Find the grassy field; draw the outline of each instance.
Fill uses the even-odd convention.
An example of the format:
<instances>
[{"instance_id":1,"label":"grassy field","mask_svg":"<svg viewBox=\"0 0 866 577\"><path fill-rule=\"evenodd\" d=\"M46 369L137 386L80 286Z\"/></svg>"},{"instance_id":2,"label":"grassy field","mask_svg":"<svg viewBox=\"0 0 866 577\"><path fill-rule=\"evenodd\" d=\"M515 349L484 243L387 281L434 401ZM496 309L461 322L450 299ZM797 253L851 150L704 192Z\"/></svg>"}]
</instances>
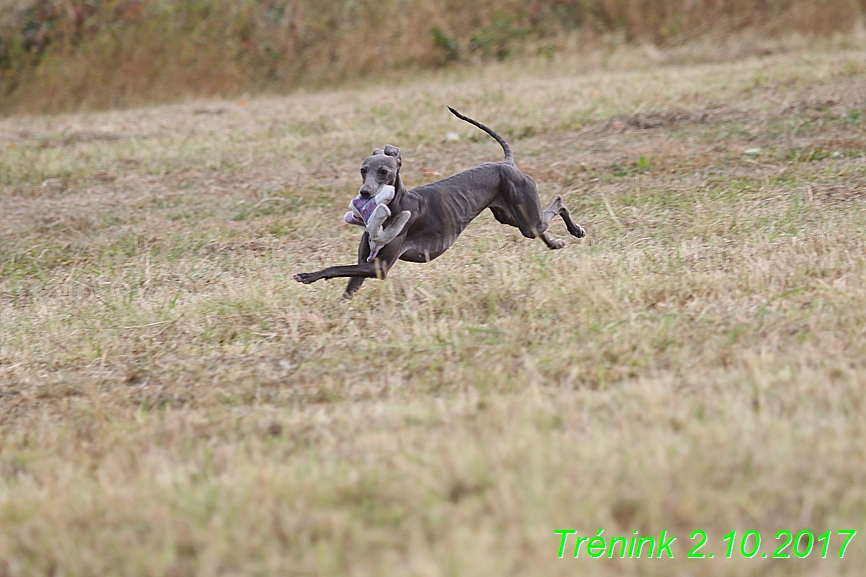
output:
<instances>
[{"instance_id":1,"label":"grassy field","mask_svg":"<svg viewBox=\"0 0 866 577\"><path fill-rule=\"evenodd\" d=\"M558 54L608 55L622 45L643 45L670 50L701 42L713 45L704 52L687 51L692 60L715 61L782 50L786 45L862 33L866 0L531 0L208 0L0 0L0 114L75 112L168 103L185 98L230 98L252 93L285 94L299 89L344 86L347 80L374 79L457 64L462 65L531 56L551 58Z\"/></svg>"},{"instance_id":2,"label":"grassy field","mask_svg":"<svg viewBox=\"0 0 866 577\"><path fill-rule=\"evenodd\" d=\"M571 575L861 575L866 561L866 534L857 534L840 561L838 530L865 528L866 493L866 51L832 49L694 66L650 65L640 52L613 71L584 71L577 59L523 60L335 91L241 101L207 101L118 112L0 118L0 575L301 575L308 576ZM447 103L494 128L511 140L518 166L537 180L544 203L560 193L589 236L580 242L553 225L569 246L553 252L483 214L442 258L425 265L398 263L386 281L367 281L353 301L342 301L343 281L298 285L291 274L354 260L359 232L340 221L360 182L357 169L370 150L390 142L402 148L404 178L411 187L502 156L496 142L447 113ZM675 534L674 559L557 559L558 528L593 536L603 527L605 536ZM834 531L826 560L817 546L806 559L771 559L778 530ZM712 559L686 560L693 530L705 530ZM762 534L761 555L743 559L738 538L751 529ZM725 560L723 535L738 530L734 558Z\"/></svg>"}]
</instances>

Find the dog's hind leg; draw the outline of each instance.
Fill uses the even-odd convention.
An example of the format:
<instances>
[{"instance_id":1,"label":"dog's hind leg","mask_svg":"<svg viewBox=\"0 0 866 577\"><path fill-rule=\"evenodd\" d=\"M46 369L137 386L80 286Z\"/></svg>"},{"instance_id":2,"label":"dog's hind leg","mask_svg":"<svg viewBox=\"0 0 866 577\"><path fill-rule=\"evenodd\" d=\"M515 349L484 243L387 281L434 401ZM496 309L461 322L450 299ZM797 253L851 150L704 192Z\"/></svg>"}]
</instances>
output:
<instances>
[{"instance_id":1,"label":"dog's hind leg","mask_svg":"<svg viewBox=\"0 0 866 577\"><path fill-rule=\"evenodd\" d=\"M489 207L495 218L500 223L516 227L519 227L518 223L510 213L504 208L496 206ZM545 232L538 234L538 235L550 249L559 249L565 247L565 242L560 239L552 237ZM550 219L548 219L549 224Z\"/></svg>"},{"instance_id":2,"label":"dog's hind leg","mask_svg":"<svg viewBox=\"0 0 866 577\"><path fill-rule=\"evenodd\" d=\"M519 227L516 221L510 213L506 209L499 206L490 206L489 208L493 214L494 217L499 223L515 227Z\"/></svg>"},{"instance_id":3,"label":"dog's hind leg","mask_svg":"<svg viewBox=\"0 0 866 577\"><path fill-rule=\"evenodd\" d=\"M545 224L549 224L555 215L559 215L563 220L567 228L569 233L578 238L583 238L586 234L584 228L573 221L569 211L563 202L561 196L557 195L545 211L544 209L543 218Z\"/></svg>"},{"instance_id":4,"label":"dog's hind leg","mask_svg":"<svg viewBox=\"0 0 866 577\"><path fill-rule=\"evenodd\" d=\"M557 249L565 247L565 242L548 234L547 230L554 216L560 215L571 234L579 238L585 236L584 229L572 221L570 214L558 194L547 209L542 210L536 184L532 178L514 169L503 171L505 176L500 186L501 196L495 207L491 206L491 210L499 222L518 227L523 235L528 238L540 237L550 249Z\"/></svg>"},{"instance_id":5,"label":"dog's hind leg","mask_svg":"<svg viewBox=\"0 0 866 577\"><path fill-rule=\"evenodd\" d=\"M570 234L578 238L583 238L586 234L584 228L573 221L569 211L562 200L561 196L557 195L548 207L541 212L540 219L536 220L525 213L534 213L535 211L526 209L527 203L531 208L534 203L530 202L524 202L515 207L508 203L508 207L497 205L489 207L498 222L519 228L523 234L529 238L540 237L550 249L558 249L565 246L565 241L553 237L547 233L548 226L555 216L561 216ZM533 194L537 198L537 190L532 186L527 186L521 195L513 195L512 198L531 199ZM530 231L528 235L525 231Z\"/></svg>"}]
</instances>

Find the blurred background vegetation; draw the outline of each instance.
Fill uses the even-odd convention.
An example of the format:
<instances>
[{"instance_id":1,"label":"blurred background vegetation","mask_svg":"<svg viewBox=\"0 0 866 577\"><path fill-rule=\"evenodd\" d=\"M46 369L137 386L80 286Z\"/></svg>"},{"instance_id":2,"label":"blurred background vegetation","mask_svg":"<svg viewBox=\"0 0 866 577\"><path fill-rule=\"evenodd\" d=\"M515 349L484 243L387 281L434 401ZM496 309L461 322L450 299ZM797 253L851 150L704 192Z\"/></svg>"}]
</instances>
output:
<instances>
[{"instance_id":1,"label":"blurred background vegetation","mask_svg":"<svg viewBox=\"0 0 866 577\"><path fill-rule=\"evenodd\" d=\"M746 32L768 39L794 34L806 37L824 37L860 27L866 0L206 0L0 0L0 112L47 112L129 106L196 96L230 96L263 91L288 91L300 86L319 87L372 76L524 55L551 57L566 51L597 50L627 43L664 48Z\"/></svg>"}]
</instances>

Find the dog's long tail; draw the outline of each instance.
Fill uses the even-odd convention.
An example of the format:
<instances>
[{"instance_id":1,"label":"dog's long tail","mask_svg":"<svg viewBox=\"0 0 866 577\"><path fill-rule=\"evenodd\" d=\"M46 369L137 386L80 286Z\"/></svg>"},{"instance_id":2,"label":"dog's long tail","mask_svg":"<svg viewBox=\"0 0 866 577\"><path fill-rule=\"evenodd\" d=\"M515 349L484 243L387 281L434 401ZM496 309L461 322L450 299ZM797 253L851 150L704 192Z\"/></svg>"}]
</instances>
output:
<instances>
[{"instance_id":1,"label":"dog's long tail","mask_svg":"<svg viewBox=\"0 0 866 577\"><path fill-rule=\"evenodd\" d=\"M474 120L463 115L449 106L448 108L450 112L460 119L471 124L484 131L498 142L504 150L505 157L504 162L514 165L514 159L512 151L508 143L499 135L494 131L486 126Z\"/></svg>"}]
</instances>

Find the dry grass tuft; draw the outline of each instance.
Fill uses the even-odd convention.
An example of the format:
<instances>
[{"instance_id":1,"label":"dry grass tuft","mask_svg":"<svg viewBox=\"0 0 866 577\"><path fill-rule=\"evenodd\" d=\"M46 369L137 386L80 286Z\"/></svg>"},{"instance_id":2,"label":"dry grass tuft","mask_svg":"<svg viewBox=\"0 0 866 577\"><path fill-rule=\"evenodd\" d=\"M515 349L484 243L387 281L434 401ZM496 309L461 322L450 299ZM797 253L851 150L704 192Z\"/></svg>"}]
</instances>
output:
<instances>
[{"instance_id":1,"label":"dry grass tuft","mask_svg":"<svg viewBox=\"0 0 866 577\"><path fill-rule=\"evenodd\" d=\"M5 118L0 124L0 563L3 574L281 575L685 575L858 575L866 561L862 535L856 536L845 558L685 560L691 530L704 529L718 558L725 532L759 530L769 552L776 531L861 529L866 518L866 421L866 207L864 203L866 84L863 51L812 52L695 66L618 65L619 70L577 75L575 60L516 61L468 71L456 69L387 86L244 101L207 101L122 112ZM554 253L483 215L441 259L427 265L398 264L386 282L369 281L351 303L340 300L343 282L297 285L291 273L353 260L358 234L340 221L365 153L388 142L402 146L410 186L499 156L495 142L446 114L447 103L509 135L521 168L537 179L544 200L560 193L590 236ZM668 531L678 536L674 560L557 560L555 529L572 528L593 536L600 526L610 535Z\"/></svg>"}]
</instances>

